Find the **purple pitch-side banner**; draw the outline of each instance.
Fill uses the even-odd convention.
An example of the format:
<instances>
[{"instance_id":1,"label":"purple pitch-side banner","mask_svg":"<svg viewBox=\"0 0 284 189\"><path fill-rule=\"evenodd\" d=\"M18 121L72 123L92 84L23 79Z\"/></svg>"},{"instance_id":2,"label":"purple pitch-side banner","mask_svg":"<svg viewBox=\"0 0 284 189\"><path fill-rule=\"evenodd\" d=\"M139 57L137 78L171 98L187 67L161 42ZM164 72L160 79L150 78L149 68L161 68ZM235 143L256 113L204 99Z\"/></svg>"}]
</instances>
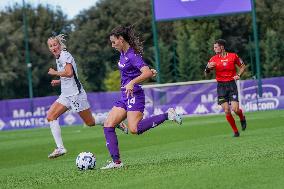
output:
<instances>
[{"instance_id":1,"label":"purple pitch-side banner","mask_svg":"<svg viewBox=\"0 0 284 189\"><path fill-rule=\"evenodd\" d=\"M168 87L145 89L146 97L147 104L146 105L145 115L159 114L164 112L171 107L175 107L176 111L181 114L186 115L218 114L222 112L222 108L217 103L217 82L211 83L174 86ZM258 97L257 84L257 80L250 80L240 81L239 86L240 90L240 105L244 111L274 110L279 109L284 109L284 77L280 77L276 78L264 79L262 81L263 94L262 97Z\"/></svg>"},{"instance_id":2,"label":"purple pitch-side banner","mask_svg":"<svg viewBox=\"0 0 284 189\"><path fill-rule=\"evenodd\" d=\"M252 11L251 0L154 0L154 5L155 17L157 21L175 19L180 19L194 17L212 16L215 15L226 14L246 12Z\"/></svg>"},{"instance_id":3,"label":"purple pitch-side banner","mask_svg":"<svg viewBox=\"0 0 284 189\"><path fill-rule=\"evenodd\" d=\"M50 107L54 101L59 97L56 96L47 97L35 98L32 101L28 99L6 100L0 101L0 131L3 130L31 128L47 127L49 125L46 119L47 112ZM91 105L92 111L94 116L100 116L107 113L112 107L116 99L120 97L120 92L110 92L106 93L103 92L99 93L88 93L88 99ZM82 121L78 114L72 111L68 111L58 118L61 125L81 125Z\"/></svg>"},{"instance_id":4,"label":"purple pitch-side banner","mask_svg":"<svg viewBox=\"0 0 284 189\"><path fill-rule=\"evenodd\" d=\"M146 117L163 113L167 111L169 107L174 107L178 113L185 115L217 114L222 112L221 108L217 103L216 82L209 83L188 85L180 85L167 87L145 88L146 104L144 115ZM3 130L19 129L32 128L47 127L48 123L45 118L48 110L51 105L57 98L56 96L49 97L35 98L31 102L29 99L9 100L0 101L0 131ZM259 98L257 90L257 80L250 80L240 81L239 85L240 89L240 104L244 111L273 110L280 109L284 109L284 77L280 77L276 78L262 79L263 96ZM100 93L89 93L88 98L90 102L92 111L95 116L99 116L107 114L112 107L115 101L120 98L120 92L104 92ZM59 119L61 125L81 125L82 121L77 113L69 111L62 115Z\"/></svg>"}]
</instances>

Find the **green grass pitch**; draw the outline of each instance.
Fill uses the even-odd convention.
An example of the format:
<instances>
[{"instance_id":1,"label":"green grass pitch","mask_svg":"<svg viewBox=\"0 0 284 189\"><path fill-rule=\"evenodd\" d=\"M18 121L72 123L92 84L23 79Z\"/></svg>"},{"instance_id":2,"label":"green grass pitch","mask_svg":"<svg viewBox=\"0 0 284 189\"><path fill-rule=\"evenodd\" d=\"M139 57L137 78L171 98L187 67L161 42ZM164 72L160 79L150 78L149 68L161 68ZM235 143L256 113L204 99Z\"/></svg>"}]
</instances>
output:
<instances>
[{"instance_id":1,"label":"green grass pitch","mask_svg":"<svg viewBox=\"0 0 284 189\"><path fill-rule=\"evenodd\" d=\"M184 118L183 126L179 127L171 122L167 122L162 125L140 136L126 135L117 130L121 155L125 167L121 169L103 171L99 169L110 159L105 144L102 127L90 128L85 128L81 126L71 127L63 127L62 132L65 146L68 150L67 154L57 159L49 160L46 155L54 149L54 143L49 128L11 131L0 132L0 189L32 188L39 189L43 188L62 189L80 188L115 189L140 188L153 189L157 188L190 189L231 189L284 189L284 111L267 111L261 112L246 113L249 128L241 134L240 138L233 138L231 129L225 119L224 115L195 117ZM75 161L77 155L83 151L90 151L96 154L97 162L96 170L80 171L76 168ZM239 129L240 128L239 119L235 117Z\"/></svg>"}]
</instances>

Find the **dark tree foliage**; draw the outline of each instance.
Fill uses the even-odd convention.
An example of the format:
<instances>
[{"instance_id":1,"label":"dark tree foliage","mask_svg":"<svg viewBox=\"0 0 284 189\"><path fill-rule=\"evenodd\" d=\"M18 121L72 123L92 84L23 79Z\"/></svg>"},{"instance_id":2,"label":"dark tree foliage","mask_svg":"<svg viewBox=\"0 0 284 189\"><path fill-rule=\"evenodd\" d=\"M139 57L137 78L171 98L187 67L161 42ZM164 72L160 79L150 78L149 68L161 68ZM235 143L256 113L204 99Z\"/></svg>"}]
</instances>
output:
<instances>
[{"instance_id":1,"label":"dark tree foliage","mask_svg":"<svg viewBox=\"0 0 284 189\"><path fill-rule=\"evenodd\" d=\"M1 86L0 99L15 98L24 98L29 96L28 90L27 69L25 61L24 35L23 22L23 10L22 6L16 4L12 7L8 8L3 12L1 12L0 19L0 50L0 84ZM52 32L65 33L69 33L70 31L67 19L66 18L61 9L52 9L52 7L44 7L40 5L35 8L28 4L26 9L28 33L29 41L28 41L30 52L30 60L32 64L32 77L34 96L45 96L55 94L56 91L49 86L51 78L47 74L49 67L56 65L54 59L50 54L47 45L47 39L51 36Z\"/></svg>"},{"instance_id":2,"label":"dark tree foliage","mask_svg":"<svg viewBox=\"0 0 284 189\"><path fill-rule=\"evenodd\" d=\"M47 49L46 41L52 32L68 34L68 48L75 58L78 65L80 79L87 91L95 91L114 90L118 88L120 81L112 82L112 80L117 80L117 62L120 54L112 49L109 40L109 32L118 25L134 25L144 43L144 59L151 67L155 67L152 25L151 0L134 0L130 1L120 0L100 0L92 7L83 11L72 20L68 20L63 10L49 6L27 6L29 42L32 67L34 96L47 96L59 92L49 86L51 77L47 75L48 68L55 65L54 59ZM180 81L199 80L204 78L202 72L208 60L213 54L212 47L214 41L218 38L223 38L228 41L227 51L237 52L249 67L248 71L244 76L249 78L255 75L255 61L251 12L227 16L203 18L188 20L179 20L156 23L159 37L160 57L160 77L162 83ZM24 39L22 9L21 5L15 4L14 6L7 8L0 13L0 88L0 99L15 98L24 98L28 97L27 71L24 54ZM284 34L284 8L282 0L257 0L256 8L260 50L261 71L262 77L284 76Z\"/></svg>"},{"instance_id":3,"label":"dark tree foliage","mask_svg":"<svg viewBox=\"0 0 284 189\"><path fill-rule=\"evenodd\" d=\"M106 89L103 82L108 72L110 72L117 68L117 63L119 56L118 52L112 49L109 39L109 34L112 29L120 25L134 25L138 34L140 34L141 38L144 42L144 58L146 62L151 64L150 59L153 53L149 50L152 45L151 20L151 13L149 10L150 4L148 0L135 0L126 2L121 0L114 1L112 0L106 0L100 1L94 7L82 12L75 18L74 22L75 30L72 34L72 40L71 44L72 50L77 56L87 83L89 87L88 90L95 91L101 91Z\"/></svg>"}]
</instances>

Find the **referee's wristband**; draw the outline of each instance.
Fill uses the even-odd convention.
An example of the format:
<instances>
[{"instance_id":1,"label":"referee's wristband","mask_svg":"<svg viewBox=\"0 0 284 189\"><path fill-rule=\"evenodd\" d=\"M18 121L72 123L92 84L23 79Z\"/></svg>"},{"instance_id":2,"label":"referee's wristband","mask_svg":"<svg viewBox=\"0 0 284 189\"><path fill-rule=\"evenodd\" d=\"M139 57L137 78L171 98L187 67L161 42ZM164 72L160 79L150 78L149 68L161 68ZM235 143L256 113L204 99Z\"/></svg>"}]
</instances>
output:
<instances>
[{"instance_id":1,"label":"referee's wristband","mask_svg":"<svg viewBox=\"0 0 284 189\"><path fill-rule=\"evenodd\" d=\"M206 66L205 70L203 70L207 73L210 73L210 69Z\"/></svg>"}]
</instances>

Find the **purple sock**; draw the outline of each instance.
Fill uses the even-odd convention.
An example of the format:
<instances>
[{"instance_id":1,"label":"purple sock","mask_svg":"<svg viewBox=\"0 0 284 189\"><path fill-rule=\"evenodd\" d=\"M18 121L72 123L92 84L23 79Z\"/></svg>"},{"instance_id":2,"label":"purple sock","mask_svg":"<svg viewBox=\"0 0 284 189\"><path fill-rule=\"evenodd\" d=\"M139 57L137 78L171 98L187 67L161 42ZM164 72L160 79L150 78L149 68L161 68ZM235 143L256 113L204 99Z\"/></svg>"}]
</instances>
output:
<instances>
[{"instance_id":1,"label":"purple sock","mask_svg":"<svg viewBox=\"0 0 284 189\"><path fill-rule=\"evenodd\" d=\"M154 116L153 116L149 118L144 119L139 122L137 128L137 133L138 135L143 133L148 130L157 126L162 123L166 120L168 119L168 113L163 114Z\"/></svg>"},{"instance_id":2,"label":"purple sock","mask_svg":"<svg viewBox=\"0 0 284 189\"><path fill-rule=\"evenodd\" d=\"M117 136L115 130L115 128L111 127L104 127L104 132L106 141L106 145L113 160L113 162L115 162L120 161L120 157L118 145L118 141Z\"/></svg>"}]
</instances>

